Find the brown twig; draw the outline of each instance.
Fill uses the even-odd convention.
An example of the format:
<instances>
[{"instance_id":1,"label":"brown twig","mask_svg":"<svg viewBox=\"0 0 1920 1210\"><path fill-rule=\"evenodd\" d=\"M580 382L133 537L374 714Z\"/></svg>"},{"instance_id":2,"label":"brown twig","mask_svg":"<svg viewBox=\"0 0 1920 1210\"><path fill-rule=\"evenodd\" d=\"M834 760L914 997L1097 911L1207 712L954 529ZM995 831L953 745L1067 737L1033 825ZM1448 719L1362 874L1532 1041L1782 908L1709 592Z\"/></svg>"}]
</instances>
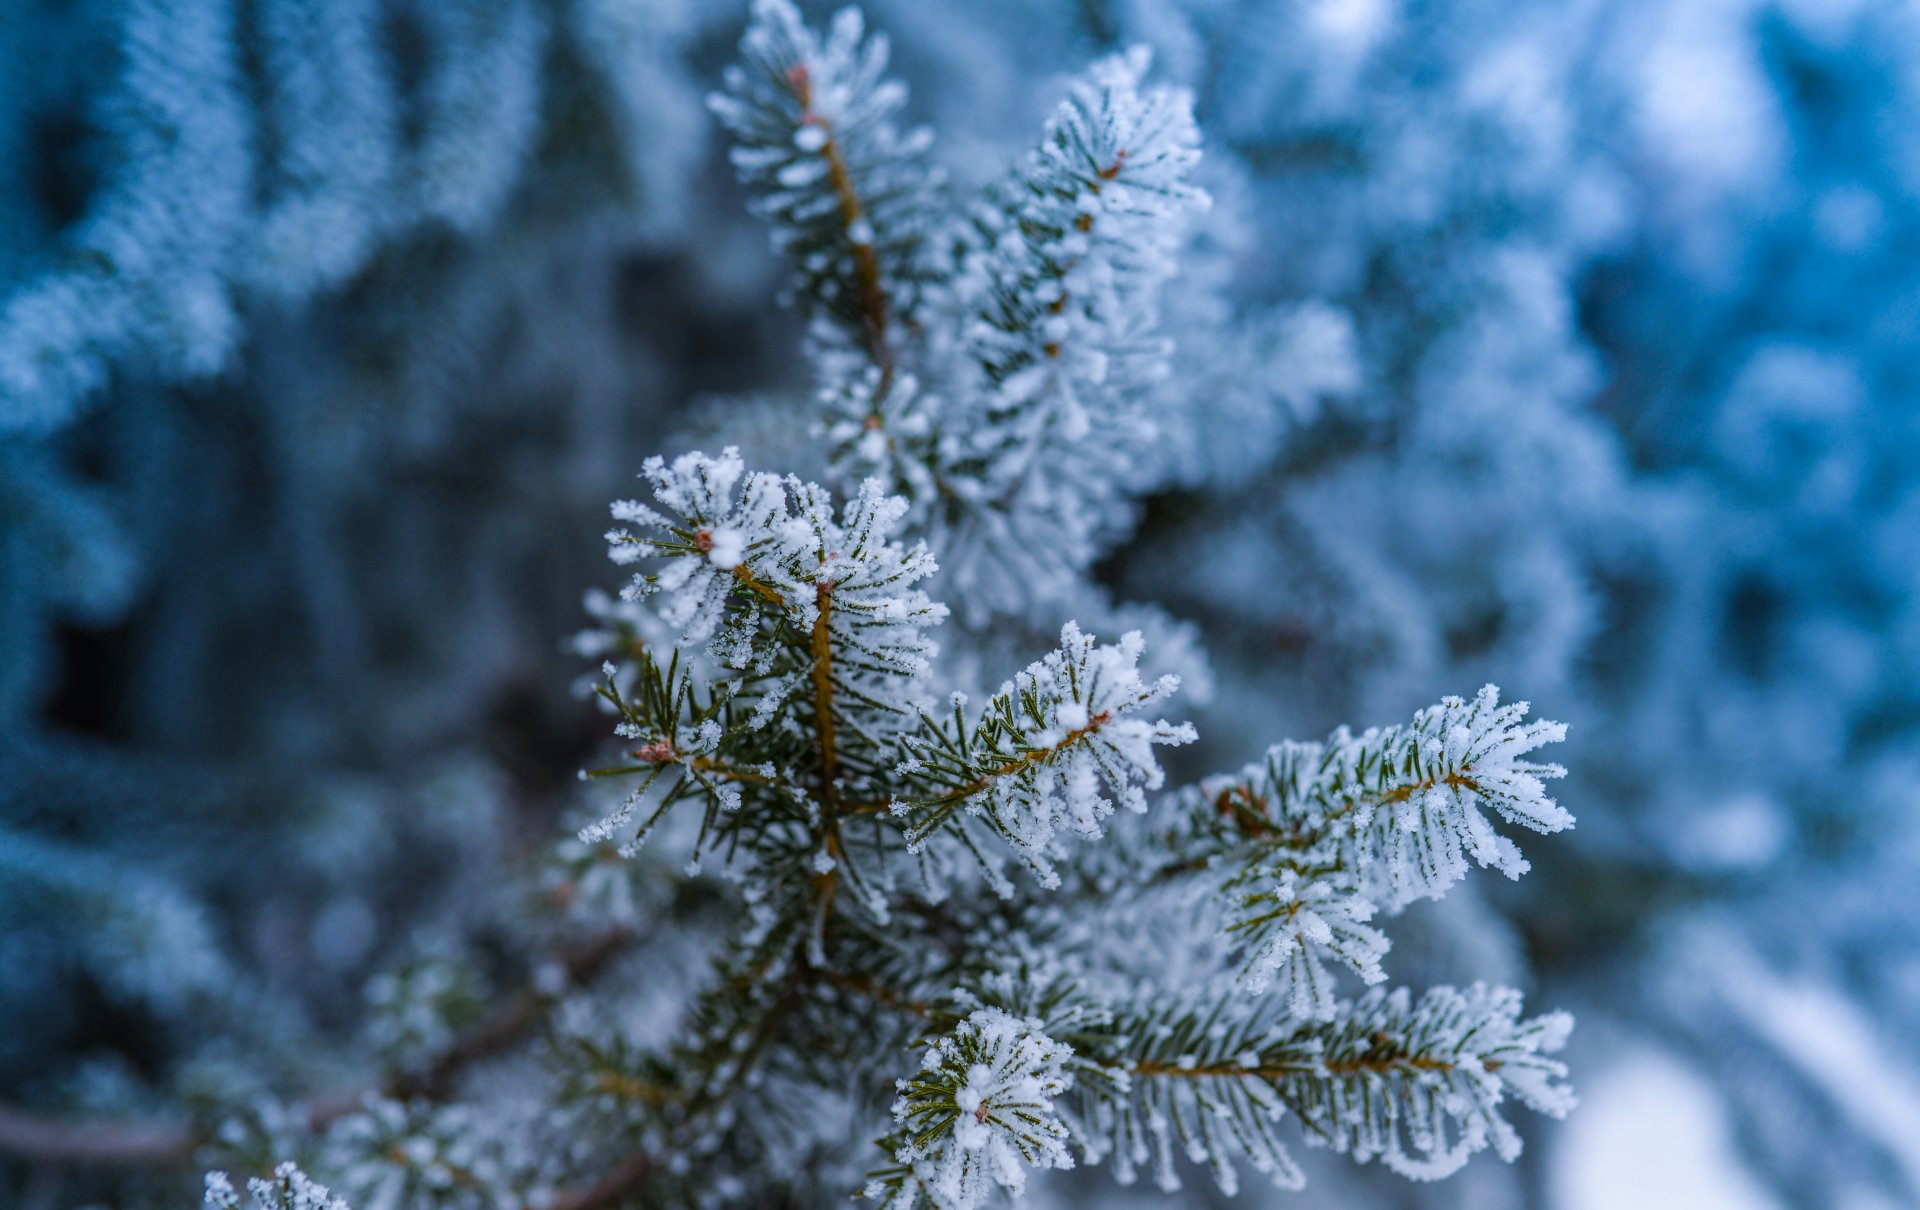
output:
<instances>
[{"instance_id":1,"label":"brown twig","mask_svg":"<svg viewBox=\"0 0 1920 1210\"><path fill-rule=\"evenodd\" d=\"M186 1159L202 1139L189 1125L174 1123L53 1122L16 1107L0 1104L0 1150L40 1163L76 1167L110 1166L123 1167L162 1165Z\"/></svg>"},{"instance_id":2,"label":"brown twig","mask_svg":"<svg viewBox=\"0 0 1920 1210\"><path fill-rule=\"evenodd\" d=\"M1400 1069L1423 1071L1453 1071L1457 1065L1447 1060L1422 1055L1402 1053L1376 1054L1367 1053L1348 1059L1306 1064L1274 1066L1249 1066L1238 1064L1215 1064L1190 1067L1154 1061L1142 1061L1129 1069L1133 1075L1147 1077L1210 1078L1255 1078L1272 1080L1317 1075L1347 1076L1367 1072L1384 1075ZM1487 1064L1490 1070L1497 1070L1498 1062Z\"/></svg>"},{"instance_id":3,"label":"brown twig","mask_svg":"<svg viewBox=\"0 0 1920 1210\"><path fill-rule=\"evenodd\" d=\"M865 212L832 122L812 110L811 75L805 63L798 63L787 73L787 83L803 109L801 123L815 127L824 137L819 150L827 163L829 183L834 193L842 224L850 232L865 220ZM863 243L848 237L854 266L861 314L866 330L871 355L886 381L893 373L892 357L887 338L890 306L871 238Z\"/></svg>"},{"instance_id":4,"label":"brown twig","mask_svg":"<svg viewBox=\"0 0 1920 1210\"><path fill-rule=\"evenodd\" d=\"M650 1157L641 1154L589 1183L561 1190L552 1200L546 1203L548 1210L593 1210L618 1204L641 1187L653 1172L654 1165Z\"/></svg>"},{"instance_id":5,"label":"brown twig","mask_svg":"<svg viewBox=\"0 0 1920 1210\"><path fill-rule=\"evenodd\" d=\"M202 1127L186 1122L120 1123L51 1120L18 1107L0 1104L0 1152L51 1165L137 1167L183 1163L208 1139ZM551 1000L531 986L515 992L484 1022L422 1066L392 1076L375 1086L313 1098L297 1109L294 1117L318 1129L355 1110L371 1094L403 1099L443 1097L465 1067L503 1051L536 1022ZM602 933L561 959L569 986L583 985L600 975L632 937L628 930L615 928Z\"/></svg>"}]
</instances>

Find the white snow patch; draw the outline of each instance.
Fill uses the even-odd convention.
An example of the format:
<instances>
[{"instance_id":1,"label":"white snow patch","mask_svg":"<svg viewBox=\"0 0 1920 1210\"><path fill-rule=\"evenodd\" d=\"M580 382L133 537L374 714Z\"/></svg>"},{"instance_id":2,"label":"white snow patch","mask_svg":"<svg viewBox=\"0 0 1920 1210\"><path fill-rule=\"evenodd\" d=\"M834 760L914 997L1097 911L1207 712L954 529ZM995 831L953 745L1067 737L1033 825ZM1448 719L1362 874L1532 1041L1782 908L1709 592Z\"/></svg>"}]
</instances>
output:
<instances>
[{"instance_id":1,"label":"white snow patch","mask_svg":"<svg viewBox=\"0 0 1920 1210\"><path fill-rule=\"evenodd\" d=\"M1562 1210L1782 1210L1739 1161L1725 1106L1709 1082L1668 1053L1638 1046L1614 1066L1584 1081L1581 1107L1563 1126L1551 1178L1553 1205Z\"/></svg>"}]
</instances>

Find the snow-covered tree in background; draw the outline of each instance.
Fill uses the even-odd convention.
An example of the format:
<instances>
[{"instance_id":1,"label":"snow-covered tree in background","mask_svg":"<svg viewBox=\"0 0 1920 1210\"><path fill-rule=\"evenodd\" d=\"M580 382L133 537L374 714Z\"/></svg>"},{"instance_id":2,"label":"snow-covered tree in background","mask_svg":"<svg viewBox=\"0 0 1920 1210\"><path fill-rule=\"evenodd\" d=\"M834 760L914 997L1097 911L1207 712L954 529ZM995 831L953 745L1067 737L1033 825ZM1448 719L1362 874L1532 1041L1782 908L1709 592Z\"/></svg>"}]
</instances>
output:
<instances>
[{"instance_id":1,"label":"snow-covered tree in background","mask_svg":"<svg viewBox=\"0 0 1920 1210\"><path fill-rule=\"evenodd\" d=\"M394 867L416 843L467 845L467 866L495 860L509 799L503 766L473 744L488 715L539 694L529 670L547 659L518 621L539 605L490 587L556 558L545 531L567 499L555 465L592 477L592 454L646 428L629 394L662 371L615 317L623 274L679 237L700 152L699 91L685 61L695 15L673 4L187 3L25 4L2 25L6 237L0 264L0 832L6 941L0 943L0 1071L31 1074L50 1047L88 1043L104 1011L129 1014L169 1052L205 1035L207 962L153 962L153 984L123 977L99 922L154 917L146 932L173 947L234 942L294 998L381 960L380 924L420 908L392 895ZM278 920L181 932L166 920ZM503 447L523 451L519 470L492 456ZM241 1030L261 1014L251 1003L228 1024Z\"/></svg>"}]
</instances>

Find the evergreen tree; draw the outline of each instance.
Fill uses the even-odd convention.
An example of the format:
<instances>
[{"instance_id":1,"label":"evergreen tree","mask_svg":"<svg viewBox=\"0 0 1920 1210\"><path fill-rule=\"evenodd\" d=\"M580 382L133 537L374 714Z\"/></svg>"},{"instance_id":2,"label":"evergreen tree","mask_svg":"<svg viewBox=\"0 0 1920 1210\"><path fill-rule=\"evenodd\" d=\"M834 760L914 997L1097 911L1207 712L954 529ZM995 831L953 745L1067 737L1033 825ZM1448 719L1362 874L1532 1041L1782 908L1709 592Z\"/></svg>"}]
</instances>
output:
<instances>
[{"instance_id":1,"label":"evergreen tree","mask_svg":"<svg viewBox=\"0 0 1920 1210\"><path fill-rule=\"evenodd\" d=\"M1423 1178L1446 1175L1488 1146L1510 1160L1521 1146L1506 1105L1565 1113L1564 1013L1526 1019L1511 989L1386 989L1384 919L1449 890L1476 863L1517 877L1528 865L1494 819L1545 833L1571 826L1529 754L1564 734L1486 690L1421 711L1409 725L1277 746L1246 770L1169 791L1158 752L1194 741L1193 727L1161 718L1180 677L1144 672L1141 631L1105 643L1059 611L1090 604L1102 630L1117 611L1086 584L1091 561L1125 533L1199 405L1171 409L1160 299L1208 197L1189 180L1201 154L1188 94L1149 83L1145 50L1105 58L1072 84L1028 158L971 197L924 168L930 136L895 126L905 90L886 76L887 45L848 10L817 34L786 0L760 0L715 110L735 136L734 164L794 269L826 483L748 468L735 449L646 462L647 499L616 502L608 550L634 577L578 646L606 657L594 692L613 722L622 757L588 779L627 782L622 799L546 865L541 909L497 916L527 972L524 992L489 996L486 966L443 946L375 981L373 1040L392 1056L393 1073L362 1094L209 1105L207 1204L256 1206L745 1203L858 1191L891 1205L973 1206L1025 1188L1027 1171L1094 1162L1177 1189L1181 1157L1231 1192L1245 1163L1284 1187L1302 1182L1287 1133ZM987 664L1055 624L1058 645L993 689ZM966 616L957 660L936 643L950 607Z\"/></svg>"},{"instance_id":2,"label":"evergreen tree","mask_svg":"<svg viewBox=\"0 0 1920 1210\"><path fill-rule=\"evenodd\" d=\"M856 1189L966 1203L1071 1160L1084 1171L1028 1181L1030 1200L1099 1198L1111 1172L1191 1179L1189 1154L1229 1183L1247 1159L1313 1191L1249 1200L1461 1208L1552 1201L1607 1111L1530 1132L1527 1164L1481 1164L1413 1193L1396 1177L1511 1145L1501 1073L1556 1075L1501 1059L1420 1084L1358 1029L1450 1054L1462 1020L1540 1057L1554 1039L1491 984L1579 1010L1582 1083L1617 1101L1614 1042L1654 1047L1714 1085L1752 1169L1795 1210L1920 1197L1912 912L1915 601L1910 17L1892 4L1395 3L867 2L897 54L859 21L673 0L23 1L0 38L0 867L0 1202L261 1205L832 1201ZM1486 681L1556 705L1583 808L1581 844L1531 846L1532 878L1459 879L1468 864L1523 865L1490 824L1564 825L1522 766L1555 734L1488 697L1417 708ZM647 449L671 451L617 518L633 599L591 590L577 690L621 733L610 756L551 648L600 558L597 518ZM1483 736L1512 779L1489 781L1448 763L1452 729ZM1350 718L1404 725L1301 745Z\"/></svg>"}]
</instances>

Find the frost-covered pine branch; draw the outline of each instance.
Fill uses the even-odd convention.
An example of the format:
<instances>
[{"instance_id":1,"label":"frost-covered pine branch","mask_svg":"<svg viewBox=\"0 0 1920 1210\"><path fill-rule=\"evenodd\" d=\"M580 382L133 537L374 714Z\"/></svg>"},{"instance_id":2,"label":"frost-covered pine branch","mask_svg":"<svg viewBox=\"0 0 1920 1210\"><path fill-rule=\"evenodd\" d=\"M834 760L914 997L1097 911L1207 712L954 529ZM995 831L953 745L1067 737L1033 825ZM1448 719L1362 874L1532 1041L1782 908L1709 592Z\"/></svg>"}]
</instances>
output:
<instances>
[{"instance_id":1,"label":"frost-covered pine branch","mask_svg":"<svg viewBox=\"0 0 1920 1210\"><path fill-rule=\"evenodd\" d=\"M1073 1051L1038 1031L1038 1022L1014 1017L996 1008L976 1011L930 1045L918 1074L901 1082L893 1113L902 1130L883 1144L903 1169L876 1177L863 1192L894 1210L910 1210L920 1189L938 1206L967 1210L986 1204L998 1187L1017 1199L1024 1191L1028 1168L1072 1168L1068 1126L1055 1114L1053 1102L1072 1082L1066 1067Z\"/></svg>"},{"instance_id":2,"label":"frost-covered pine branch","mask_svg":"<svg viewBox=\"0 0 1920 1210\"><path fill-rule=\"evenodd\" d=\"M1546 797L1541 779L1564 776L1564 768L1523 759L1531 750L1564 737L1564 725L1525 721L1526 703L1499 705L1497 689L1487 685L1470 703L1453 697L1417 714L1410 726L1371 730L1356 736L1342 729L1323 743L1282 742L1239 775L1211 778L1187 794L1186 862L1204 861L1230 907L1228 930L1248 952L1243 978L1255 993L1279 977L1300 1015L1324 1016L1332 1012L1332 985L1322 959L1333 956L1371 983L1381 981L1386 938L1368 922L1379 912L1396 913L1414 901L1440 897L1467 872L1469 860L1516 878L1529 867L1512 841L1496 831L1484 812L1490 809L1508 822L1547 834L1572 826L1572 816Z\"/></svg>"},{"instance_id":3,"label":"frost-covered pine branch","mask_svg":"<svg viewBox=\"0 0 1920 1210\"><path fill-rule=\"evenodd\" d=\"M763 0L741 46L751 69L736 71L712 104L736 136L735 164L798 270L802 310L830 307L840 327L859 334L869 358L814 357L823 427L843 485L876 475L911 501L914 517L946 554L958 605L974 623L1060 599L1130 515L1131 499L1162 473L1150 391L1168 375L1169 343L1159 330L1158 295L1206 195L1187 180L1200 152L1190 97L1178 89L1148 86L1145 48L1103 60L1072 85L1033 153L1004 180L975 200L950 199L919 163L930 134L899 135L890 119L906 97L900 85L884 79L885 43L844 10L824 41L806 29L788 0Z\"/></svg>"},{"instance_id":4,"label":"frost-covered pine branch","mask_svg":"<svg viewBox=\"0 0 1920 1210\"><path fill-rule=\"evenodd\" d=\"M1320 1020L1268 1009L1224 1014L1201 998L1173 996L1118 1018L1123 1059L1106 1061L1116 1078L1082 1085L1105 1095L1083 1095L1074 1115L1098 1155L1110 1152L1120 1180L1150 1164L1162 1189L1178 1188L1175 1156L1207 1166L1224 1191L1236 1188L1235 1161L1244 1161L1279 1186L1298 1187L1304 1180L1281 1136L1280 1125L1293 1116L1308 1143L1329 1145L1361 1162L1378 1159L1399 1174L1423 1180L1447 1176L1489 1145L1507 1161L1519 1155L1520 1139L1500 1110L1510 1100L1557 1118L1573 1107L1564 1064L1550 1056L1562 1048L1573 1022L1563 1013L1522 1021L1519 993L1477 984L1463 991L1438 986L1415 1001L1406 988L1373 991Z\"/></svg>"},{"instance_id":5,"label":"frost-covered pine branch","mask_svg":"<svg viewBox=\"0 0 1920 1210\"><path fill-rule=\"evenodd\" d=\"M741 48L744 65L727 69L725 92L715 93L708 103L736 139L731 159L755 197L754 208L772 226L775 248L793 259L797 275L787 298L813 320L824 345L860 349L883 376L891 376L898 345L915 325L939 178L924 158L932 133L924 128L901 132L893 120L906 98L905 86L884 76L890 47L884 34L866 35L859 9L842 9L823 38L806 25L790 0L757 0Z\"/></svg>"},{"instance_id":6,"label":"frost-covered pine branch","mask_svg":"<svg viewBox=\"0 0 1920 1210\"><path fill-rule=\"evenodd\" d=\"M227 1174L220 1172L209 1173L206 1178L205 1205L211 1210L352 1210L344 1200L333 1197L327 1187L316 1183L295 1165L289 1162L278 1165L271 1178L251 1178L246 1181L247 1200L243 1202Z\"/></svg>"},{"instance_id":7,"label":"frost-covered pine branch","mask_svg":"<svg viewBox=\"0 0 1920 1210\"><path fill-rule=\"evenodd\" d=\"M1101 646L1071 622L1062 629L1060 648L1026 669L990 697L976 720L969 721L965 695L953 695L951 721L922 713L920 729L902 738L907 757L895 771L910 791L893 802L892 813L909 821L908 839L917 846L947 826L964 827L966 816L978 816L1048 884L1058 884L1050 859L1062 853L1055 835L1062 828L1095 840L1117 801L1136 813L1146 812L1145 791L1158 790L1165 780L1152 747L1193 741L1192 727L1138 718L1136 712L1173 694L1179 680L1167 675L1148 685L1136 671L1143 643L1138 632L1128 633L1117 646Z\"/></svg>"},{"instance_id":8,"label":"frost-covered pine branch","mask_svg":"<svg viewBox=\"0 0 1920 1210\"><path fill-rule=\"evenodd\" d=\"M1508 1105L1565 1113L1564 1015L1524 1018L1518 993L1493 987L1384 988L1385 920L1415 901L1444 895L1474 861L1518 876L1526 863L1488 816L1547 832L1571 825L1527 755L1563 734L1486 691L1423 711L1407 726L1276 747L1244 773L1169 790L1160 749L1195 741L1195 727L1164 717L1181 689L1136 630L1107 643L1058 607L1099 600L1086 568L1174 456L1154 446L1187 413L1154 414L1170 361L1157 307L1205 198L1189 180L1200 142L1186 94L1147 84L1144 52L1104 59L1077 81L1018 170L975 200L949 200L917 169L931 142L892 125L905 96L883 77L886 44L847 13L816 35L785 0L761 0L717 110L737 138L735 164L795 265L829 482L750 467L735 447L645 460L642 498L615 502L608 555L632 577L578 646L603 662L593 689L619 753L581 776L598 811L548 866L538 939L552 943L593 922L633 948L590 984L546 951L515 1020L455 1026L487 975L439 952L376 982L386 1034L436 1079L394 1082L303 1136L264 1111L221 1132L233 1165L294 1158L350 1199L595 1206L822 1202L861 1190L891 1206L967 1210L1025 1191L1030 1174L1101 1164L1127 1182L1146 1166L1170 1190L1190 1162L1232 1191L1242 1164L1297 1186L1291 1147L1303 1138L1420 1178L1447 1174L1480 1150L1517 1154ZM932 637L952 611L1014 619L997 638L960 628L947 651ZM519 1044L533 1019L552 1022L540 1044Z\"/></svg>"}]
</instances>

